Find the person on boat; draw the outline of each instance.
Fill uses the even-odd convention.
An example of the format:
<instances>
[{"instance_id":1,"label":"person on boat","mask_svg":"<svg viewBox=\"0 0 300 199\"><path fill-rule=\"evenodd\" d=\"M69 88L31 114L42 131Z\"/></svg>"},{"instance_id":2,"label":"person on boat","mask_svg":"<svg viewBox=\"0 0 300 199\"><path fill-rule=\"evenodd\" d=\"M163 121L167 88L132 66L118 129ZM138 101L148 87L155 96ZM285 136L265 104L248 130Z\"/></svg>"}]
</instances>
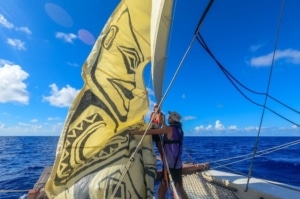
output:
<instances>
[{"instance_id":1,"label":"person on boat","mask_svg":"<svg viewBox=\"0 0 300 199\"><path fill-rule=\"evenodd\" d=\"M160 106L159 108L158 104L155 104L153 108L153 111L150 116L151 128L152 129L157 129L163 127L161 126L165 124L165 116L161 111ZM155 135L152 135L152 139L155 144L162 159L163 155L162 149L161 136L157 134L153 134Z\"/></svg>"},{"instance_id":2,"label":"person on boat","mask_svg":"<svg viewBox=\"0 0 300 199\"><path fill-rule=\"evenodd\" d=\"M169 125L163 125L163 128L153 129L149 129L146 133L148 135L159 135L164 134L163 139L163 148L165 156L163 163L163 174L169 169L171 175L172 181L175 185L177 191L178 190L180 194L182 199L187 199L188 197L185 191L183 186L182 175L182 145L184 134L182 129L181 116L177 112L173 112L169 111L169 115L168 120ZM167 191L170 180L168 176L164 175L159 187L158 194L159 199L164 199ZM146 131L133 131L132 134L135 135L142 135Z\"/></svg>"}]
</instances>

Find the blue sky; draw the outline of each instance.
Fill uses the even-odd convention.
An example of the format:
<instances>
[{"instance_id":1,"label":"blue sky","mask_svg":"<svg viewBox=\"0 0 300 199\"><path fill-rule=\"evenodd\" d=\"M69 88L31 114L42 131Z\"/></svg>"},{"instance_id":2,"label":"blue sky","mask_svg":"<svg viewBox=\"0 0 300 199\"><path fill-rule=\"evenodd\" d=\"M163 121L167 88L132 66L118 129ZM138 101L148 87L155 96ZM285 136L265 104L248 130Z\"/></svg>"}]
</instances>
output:
<instances>
[{"instance_id":1,"label":"blue sky","mask_svg":"<svg viewBox=\"0 0 300 199\"><path fill-rule=\"evenodd\" d=\"M115 0L103 1L76 1L13 0L9 1L0 1L0 124L0 135L60 135L69 106L83 84L81 77L81 67L88 55L95 41L111 13L119 2ZM215 1L201 27L201 35L214 55L230 74L247 87L257 92L266 93L283 103L300 111L300 42L299 38L300 32L300 2L296 0L286 0L284 8L273 67L272 62L281 11L281 0L249 1L229 0L225 1ZM181 114L186 135L210 136L227 135L247 135L256 136L263 114L261 136L284 135L300 135L298 126L279 117L270 111L252 103L237 91L209 55L198 43L194 43L180 69L162 105L163 113L173 109ZM208 1L195 0L177 0L174 5L175 9L171 29L164 90L167 88L176 70L192 40L195 28ZM266 104L270 109L295 123L300 124L299 114L293 112L268 97ZM149 112L155 102L148 67L145 72L145 81L149 91L150 103ZM241 88L245 95L258 104L264 104L266 96L254 94Z\"/></svg>"}]
</instances>

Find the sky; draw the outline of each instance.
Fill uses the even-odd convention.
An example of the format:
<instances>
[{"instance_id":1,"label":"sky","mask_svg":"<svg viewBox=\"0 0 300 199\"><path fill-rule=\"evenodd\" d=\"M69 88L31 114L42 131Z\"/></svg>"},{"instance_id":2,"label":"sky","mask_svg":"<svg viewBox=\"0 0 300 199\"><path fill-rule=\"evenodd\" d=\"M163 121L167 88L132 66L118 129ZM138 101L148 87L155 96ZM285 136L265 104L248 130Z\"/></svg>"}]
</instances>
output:
<instances>
[{"instance_id":1,"label":"sky","mask_svg":"<svg viewBox=\"0 0 300 199\"><path fill-rule=\"evenodd\" d=\"M197 25L208 1L190 0L175 0L174 6L165 73L164 91L166 95L161 108L166 115L169 110L181 113L185 136L258 136L300 136L300 118L298 113L290 110L287 106L296 111L300 111L300 38L300 2L296 0L286 0L283 7L281 0L247 0L241 1L237 0L215 1L201 26L200 33L213 55L224 68L223 72L216 62L198 42L192 42ZM110 15L120 1L114 0L105 1L97 0L84 1L34 0L12 0L0 2L0 136L59 136L61 132L71 103L82 87L81 68L92 48L95 41ZM145 83L149 92L149 113L144 117L147 121L155 101L149 72L150 64L145 71ZM230 81L225 74L224 70L235 78ZM256 93L268 93L268 96ZM239 86L238 82L245 87Z\"/></svg>"}]
</instances>

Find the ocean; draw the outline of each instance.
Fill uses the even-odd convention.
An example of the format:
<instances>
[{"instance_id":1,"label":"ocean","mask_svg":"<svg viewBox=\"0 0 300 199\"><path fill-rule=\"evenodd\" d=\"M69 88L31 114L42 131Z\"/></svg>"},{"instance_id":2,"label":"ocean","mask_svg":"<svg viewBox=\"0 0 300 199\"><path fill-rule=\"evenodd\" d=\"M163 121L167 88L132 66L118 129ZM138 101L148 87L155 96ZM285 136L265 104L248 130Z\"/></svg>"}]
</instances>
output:
<instances>
[{"instance_id":1,"label":"ocean","mask_svg":"<svg viewBox=\"0 0 300 199\"><path fill-rule=\"evenodd\" d=\"M52 165L55 158L55 154L58 137L32 137L28 136L20 137L3 137L0 137L0 199L26 199L28 190L32 188L38 179L45 166ZM183 160L186 162L200 163L209 162L212 168L228 171L236 171L247 175L251 164L256 137L185 137L183 145ZM291 185L300 186L300 137L260 137L258 141L258 146L256 152L256 157L253 162L252 171L252 176L289 184ZM162 164L158 163L158 167Z\"/></svg>"}]
</instances>

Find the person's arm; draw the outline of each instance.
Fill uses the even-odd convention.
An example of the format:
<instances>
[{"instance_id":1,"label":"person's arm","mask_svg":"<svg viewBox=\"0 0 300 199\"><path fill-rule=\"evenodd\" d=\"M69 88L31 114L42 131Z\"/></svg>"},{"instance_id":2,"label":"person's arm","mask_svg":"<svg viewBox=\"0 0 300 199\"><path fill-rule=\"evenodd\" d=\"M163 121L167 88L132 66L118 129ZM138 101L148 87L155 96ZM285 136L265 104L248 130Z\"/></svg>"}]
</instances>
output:
<instances>
[{"instance_id":1,"label":"person's arm","mask_svg":"<svg viewBox=\"0 0 300 199\"><path fill-rule=\"evenodd\" d=\"M166 126L160 129L148 129L146 133L146 135L162 134L170 134L168 133L172 132L172 128L168 126ZM143 135L145 132L145 130L140 130L138 131L132 131L131 134L136 135Z\"/></svg>"}]
</instances>

